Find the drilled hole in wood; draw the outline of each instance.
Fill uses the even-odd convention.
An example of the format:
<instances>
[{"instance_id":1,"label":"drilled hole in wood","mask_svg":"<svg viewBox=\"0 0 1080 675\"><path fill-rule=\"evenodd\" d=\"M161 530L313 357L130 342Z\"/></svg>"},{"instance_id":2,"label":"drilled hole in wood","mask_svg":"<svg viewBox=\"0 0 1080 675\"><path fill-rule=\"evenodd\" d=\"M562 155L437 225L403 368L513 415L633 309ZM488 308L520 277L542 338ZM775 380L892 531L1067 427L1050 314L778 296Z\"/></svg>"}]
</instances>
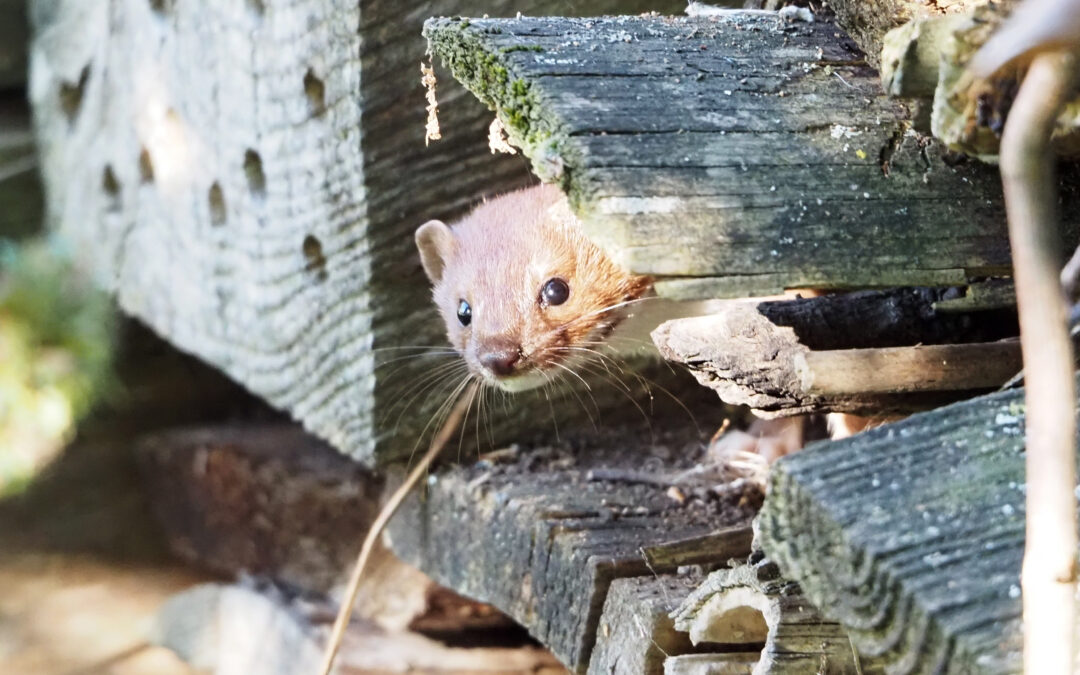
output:
<instances>
[{"instance_id":1,"label":"drilled hole in wood","mask_svg":"<svg viewBox=\"0 0 1080 675\"><path fill-rule=\"evenodd\" d=\"M152 10L157 13L163 15L170 13L174 7L175 0L148 0Z\"/></svg>"},{"instance_id":2,"label":"drilled hole in wood","mask_svg":"<svg viewBox=\"0 0 1080 675\"><path fill-rule=\"evenodd\" d=\"M140 153L138 162L140 178L141 182L146 183L152 183L154 180L154 170L152 160L147 149L142 148Z\"/></svg>"},{"instance_id":3,"label":"drilled hole in wood","mask_svg":"<svg viewBox=\"0 0 1080 675\"><path fill-rule=\"evenodd\" d=\"M315 236L309 235L303 240L302 249L306 261L305 270L314 277L317 281L321 282L325 281L328 275L326 268L326 259L323 253L321 242Z\"/></svg>"},{"instance_id":4,"label":"drilled hole in wood","mask_svg":"<svg viewBox=\"0 0 1080 675\"><path fill-rule=\"evenodd\" d=\"M325 110L326 106L325 101L325 85L322 79L321 79L314 74L313 70L309 69L305 74L303 82L305 92L309 101L309 105L313 116L321 115Z\"/></svg>"},{"instance_id":5,"label":"drilled hole in wood","mask_svg":"<svg viewBox=\"0 0 1080 675\"><path fill-rule=\"evenodd\" d=\"M224 224L226 220L226 204L222 188L218 182L214 182L210 188L208 194L208 198L210 217L212 225L219 226Z\"/></svg>"},{"instance_id":6,"label":"drilled hole in wood","mask_svg":"<svg viewBox=\"0 0 1080 675\"><path fill-rule=\"evenodd\" d=\"M77 83L61 83L59 91L59 102L61 109L70 123L74 121L81 107L86 87L90 73L90 67L88 63L82 70Z\"/></svg>"},{"instance_id":7,"label":"drilled hole in wood","mask_svg":"<svg viewBox=\"0 0 1080 675\"><path fill-rule=\"evenodd\" d=\"M245 152L245 155L243 167L251 192L258 197L264 197L266 192L266 179L262 164L261 158L258 153L250 149Z\"/></svg>"},{"instance_id":8,"label":"drilled hole in wood","mask_svg":"<svg viewBox=\"0 0 1080 675\"><path fill-rule=\"evenodd\" d=\"M111 165L106 165L103 171L102 178L102 187L107 197L108 208L111 210L118 210L120 205L120 199L121 187L119 182Z\"/></svg>"}]
</instances>

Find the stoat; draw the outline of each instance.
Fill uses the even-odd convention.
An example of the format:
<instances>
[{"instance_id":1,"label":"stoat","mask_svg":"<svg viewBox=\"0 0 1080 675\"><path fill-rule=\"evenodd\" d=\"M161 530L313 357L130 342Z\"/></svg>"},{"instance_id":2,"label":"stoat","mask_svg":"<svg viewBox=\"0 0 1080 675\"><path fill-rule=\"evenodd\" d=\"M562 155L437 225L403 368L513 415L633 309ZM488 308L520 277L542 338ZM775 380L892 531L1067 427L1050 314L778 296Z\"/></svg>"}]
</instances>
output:
<instances>
[{"instance_id":1,"label":"stoat","mask_svg":"<svg viewBox=\"0 0 1080 675\"><path fill-rule=\"evenodd\" d=\"M646 345L649 320L658 322L664 319L642 309L651 293L650 279L625 272L584 235L561 190L551 185L536 185L486 201L453 226L434 219L419 227L415 236L423 267L433 286L433 297L444 321L449 342L463 357L471 373L486 383L512 393L538 387L591 352L620 344Z\"/></svg>"}]
</instances>

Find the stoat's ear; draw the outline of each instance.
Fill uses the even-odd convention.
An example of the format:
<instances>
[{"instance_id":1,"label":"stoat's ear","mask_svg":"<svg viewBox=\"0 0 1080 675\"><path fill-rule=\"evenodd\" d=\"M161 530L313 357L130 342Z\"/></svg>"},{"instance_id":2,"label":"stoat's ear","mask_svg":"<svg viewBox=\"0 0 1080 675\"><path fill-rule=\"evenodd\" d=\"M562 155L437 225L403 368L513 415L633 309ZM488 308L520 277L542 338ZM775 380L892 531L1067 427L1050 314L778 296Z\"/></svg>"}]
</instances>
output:
<instances>
[{"instance_id":1,"label":"stoat's ear","mask_svg":"<svg viewBox=\"0 0 1080 675\"><path fill-rule=\"evenodd\" d=\"M430 281L435 284L441 280L445 269L445 265L454 245L454 239L451 229L440 220L430 220L416 230L415 237L416 244L419 251L422 265Z\"/></svg>"}]
</instances>

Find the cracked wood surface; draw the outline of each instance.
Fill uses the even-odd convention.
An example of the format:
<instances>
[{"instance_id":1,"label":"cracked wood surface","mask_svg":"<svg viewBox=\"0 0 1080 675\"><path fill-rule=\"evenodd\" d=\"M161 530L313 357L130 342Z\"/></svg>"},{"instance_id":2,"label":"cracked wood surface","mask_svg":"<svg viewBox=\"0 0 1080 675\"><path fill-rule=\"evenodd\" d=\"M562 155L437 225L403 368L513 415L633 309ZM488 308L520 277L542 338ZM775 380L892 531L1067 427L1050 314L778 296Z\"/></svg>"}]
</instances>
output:
<instances>
[{"instance_id":1,"label":"cracked wood surface","mask_svg":"<svg viewBox=\"0 0 1080 675\"><path fill-rule=\"evenodd\" d=\"M946 164L934 142L911 131L908 108L886 97L862 53L831 22L788 23L770 13L732 12L709 18L621 17L598 19L437 19L426 22L425 32L437 57L479 98L497 111L512 141L529 156L539 176L562 184L592 237L630 271L657 276L660 294L680 298L772 293L787 287L831 288L908 285L961 285L973 277L1011 273L998 172L976 163Z\"/></svg>"},{"instance_id":2,"label":"cracked wood surface","mask_svg":"<svg viewBox=\"0 0 1080 675\"><path fill-rule=\"evenodd\" d=\"M601 440L516 451L508 464L494 459L433 472L424 495L413 494L387 528L393 552L455 592L495 605L520 623L571 670L583 674L594 666L604 671L613 657L608 639L625 640L626 621L613 606L605 607L611 583L618 578L650 578L675 572L681 565L720 564L749 553L749 522L760 495L754 491L713 498L674 500L663 485L589 479L589 469L617 467L638 471L661 465L677 471L691 468L702 447L698 440L643 436L640 442ZM626 655L628 663L658 663L649 649ZM673 635L664 647L686 643ZM608 617L607 629L599 626L603 614ZM655 610L641 610L654 619Z\"/></svg>"},{"instance_id":3,"label":"cracked wood surface","mask_svg":"<svg viewBox=\"0 0 1080 675\"><path fill-rule=\"evenodd\" d=\"M1021 671L1021 618L1020 573L1025 537L1024 390L1014 389L962 402L862 433L845 440L813 445L774 464L766 503L758 521L760 544L788 578L795 579L823 614L844 624L861 655L890 672L929 673L1017 673Z\"/></svg>"},{"instance_id":4,"label":"cracked wood surface","mask_svg":"<svg viewBox=\"0 0 1080 675\"><path fill-rule=\"evenodd\" d=\"M825 619L802 592L798 584L782 577L776 565L756 550L745 564L712 572L681 604L672 614L675 629L686 632L694 644L724 643L742 646L745 651L733 649L727 654L709 655L720 665L732 657L745 656L749 653L754 655L753 671L754 675L802 675L808 673L827 673L831 675L862 675L866 673L880 673L879 669L864 669L857 663L847 634L838 623ZM683 672L678 661L704 661L702 656L686 657L675 656L668 661L668 673Z\"/></svg>"}]
</instances>

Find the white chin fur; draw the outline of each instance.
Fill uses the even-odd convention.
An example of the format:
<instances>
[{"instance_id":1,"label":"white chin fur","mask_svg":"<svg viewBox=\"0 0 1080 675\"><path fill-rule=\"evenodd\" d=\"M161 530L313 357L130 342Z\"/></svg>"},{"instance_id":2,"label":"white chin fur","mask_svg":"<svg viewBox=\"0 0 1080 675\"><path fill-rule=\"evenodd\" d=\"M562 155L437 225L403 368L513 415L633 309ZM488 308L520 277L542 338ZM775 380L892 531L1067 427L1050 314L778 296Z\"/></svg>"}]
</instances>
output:
<instances>
[{"instance_id":1,"label":"white chin fur","mask_svg":"<svg viewBox=\"0 0 1080 675\"><path fill-rule=\"evenodd\" d=\"M507 392L514 393L525 391L537 388L550 381L540 373L536 371L508 378L488 378L490 382L500 389Z\"/></svg>"}]
</instances>

